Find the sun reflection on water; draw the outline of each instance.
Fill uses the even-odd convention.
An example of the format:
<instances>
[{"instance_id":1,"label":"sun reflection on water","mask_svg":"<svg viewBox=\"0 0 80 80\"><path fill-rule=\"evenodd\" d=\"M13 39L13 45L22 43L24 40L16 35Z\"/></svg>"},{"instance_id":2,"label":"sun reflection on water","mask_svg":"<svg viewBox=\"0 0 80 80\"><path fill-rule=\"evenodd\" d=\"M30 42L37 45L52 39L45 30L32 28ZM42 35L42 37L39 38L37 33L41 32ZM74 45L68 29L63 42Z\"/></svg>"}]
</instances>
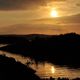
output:
<instances>
[{"instance_id":1,"label":"sun reflection on water","mask_svg":"<svg viewBox=\"0 0 80 80\"><path fill-rule=\"evenodd\" d=\"M36 74L41 77L44 78L54 77L55 78L62 77L60 78L64 77L65 79L65 77L73 79L72 78L80 77L80 69L70 69L67 67L62 67L50 64L51 63L46 63L44 64L39 64L38 67Z\"/></svg>"},{"instance_id":2,"label":"sun reflection on water","mask_svg":"<svg viewBox=\"0 0 80 80\"><path fill-rule=\"evenodd\" d=\"M55 69L53 65L51 68L51 72L54 73L55 73Z\"/></svg>"},{"instance_id":3,"label":"sun reflection on water","mask_svg":"<svg viewBox=\"0 0 80 80\"><path fill-rule=\"evenodd\" d=\"M34 74L36 74L42 78L46 78L53 77L55 78L62 77L74 78L79 77L80 79L80 68L78 69L70 69L67 67L62 67L55 65L54 65L50 63L44 62L46 63L38 63L37 65L33 59L33 64L29 65L32 69L36 70L36 73ZM26 64L28 60L29 62L30 59L29 58L25 58L20 56L21 55L15 55L5 52L0 51L0 55L6 55L7 57L11 57L15 58L16 61L20 61L21 63ZM31 62L31 61L30 60L30 62Z\"/></svg>"}]
</instances>

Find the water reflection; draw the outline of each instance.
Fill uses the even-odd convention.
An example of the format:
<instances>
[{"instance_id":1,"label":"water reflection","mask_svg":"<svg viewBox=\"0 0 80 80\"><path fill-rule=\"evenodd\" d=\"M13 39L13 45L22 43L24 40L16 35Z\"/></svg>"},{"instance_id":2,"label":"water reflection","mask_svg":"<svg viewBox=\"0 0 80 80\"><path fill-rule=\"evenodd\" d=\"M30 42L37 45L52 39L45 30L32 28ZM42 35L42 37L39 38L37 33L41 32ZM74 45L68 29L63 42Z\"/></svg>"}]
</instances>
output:
<instances>
[{"instance_id":1,"label":"water reflection","mask_svg":"<svg viewBox=\"0 0 80 80\"><path fill-rule=\"evenodd\" d=\"M42 78L46 78L53 77L55 78L60 77L64 77L73 78L80 77L80 69L70 69L67 67L62 67L55 65L52 64L47 62L43 63L38 63L38 64L37 66L34 60L32 61L29 57L27 58L28 57L23 57L19 55L15 55L5 52L0 51L0 55L6 55L7 57L11 57L15 58L16 61L19 61L24 64L29 65L29 67L30 67L36 70L36 74ZM29 63L31 64L28 64Z\"/></svg>"},{"instance_id":2,"label":"water reflection","mask_svg":"<svg viewBox=\"0 0 80 80\"><path fill-rule=\"evenodd\" d=\"M3 47L9 45L7 44L0 44L0 47Z\"/></svg>"},{"instance_id":3,"label":"water reflection","mask_svg":"<svg viewBox=\"0 0 80 80\"><path fill-rule=\"evenodd\" d=\"M51 68L51 72L54 73L55 73L55 67L53 65Z\"/></svg>"},{"instance_id":4,"label":"water reflection","mask_svg":"<svg viewBox=\"0 0 80 80\"><path fill-rule=\"evenodd\" d=\"M52 77L56 78L60 77L64 77L73 78L80 77L80 69L75 70L77 69L70 69L67 67L62 67L50 64L51 63L46 63L43 65L44 64L39 64L38 66L37 73L36 74L43 78L47 78Z\"/></svg>"}]
</instances>

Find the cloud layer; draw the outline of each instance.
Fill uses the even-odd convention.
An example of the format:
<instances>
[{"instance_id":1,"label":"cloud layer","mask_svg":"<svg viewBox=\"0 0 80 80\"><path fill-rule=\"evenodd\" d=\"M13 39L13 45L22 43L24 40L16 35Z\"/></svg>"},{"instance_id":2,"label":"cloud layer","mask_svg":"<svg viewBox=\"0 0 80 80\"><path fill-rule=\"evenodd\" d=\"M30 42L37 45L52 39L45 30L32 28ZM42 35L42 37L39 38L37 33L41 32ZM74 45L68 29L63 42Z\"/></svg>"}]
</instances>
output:
<instances>
[{"instance_id":1,"label":"cloud layer","mask_svg":"<svg viewBox=\"0 0 80 80\"><path fill-rule=\"evenodd\" d=\"M0 10L10 10L21 9L25 9L36 8L37 7L46 5L48 2L56 1L60 1L58 2L63 1L65 0L0 0Z\"/></svg>"}]
</instances>

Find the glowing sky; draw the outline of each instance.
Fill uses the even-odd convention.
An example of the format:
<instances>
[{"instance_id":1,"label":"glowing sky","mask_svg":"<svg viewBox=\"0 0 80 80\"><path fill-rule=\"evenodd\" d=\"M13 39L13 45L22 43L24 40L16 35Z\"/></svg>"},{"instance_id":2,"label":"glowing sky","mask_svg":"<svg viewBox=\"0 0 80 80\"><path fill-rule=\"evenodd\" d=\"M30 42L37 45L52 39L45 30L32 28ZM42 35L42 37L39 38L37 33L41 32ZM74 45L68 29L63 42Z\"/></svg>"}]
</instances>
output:
<instances>
[{"instance_id":1,"label":"glowing sky","mask_svg":"<svg viewBox=\"0 0 80 80\"><path fill-rule=\"evenodd\" d=\"M70 16L80 14L80 0L0 0L0 28L3 30L0 30L0 33L4 33L6 31L1 28L3 27L16 24L26 24L29 23L27 24L31 23L27 20L33 19L44 18L50 18L51 16L50 17L50 12L54 9L56 9L56 12L57 10L60 17L66 16ZM41 26L41 23L40 24Z\"/></svg>"}]
</instances>

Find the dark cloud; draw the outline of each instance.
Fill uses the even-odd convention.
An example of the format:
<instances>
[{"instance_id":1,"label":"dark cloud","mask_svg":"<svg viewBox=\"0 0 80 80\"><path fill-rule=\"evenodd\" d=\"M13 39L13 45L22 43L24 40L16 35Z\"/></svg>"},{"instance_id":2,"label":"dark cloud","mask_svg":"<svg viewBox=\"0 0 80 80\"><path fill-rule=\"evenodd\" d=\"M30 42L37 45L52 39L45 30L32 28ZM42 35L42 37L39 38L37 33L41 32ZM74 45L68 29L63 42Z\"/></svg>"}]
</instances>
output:
<instances>
[{"instance_id":1,"label":"dark cloud","mask_svg":"<svg viewBox=\"0 0 80 80\"><path fill-rule=\"evenodd\" d=\"M80 7L80 3L78 3L75 5Z\"/></svg>"},{"instance_id":2,"label":"dark cloud","mask_svg":"<svg viewBox=\"0 0 80 80\"><path fill-rule=\"evenodd\" d=\"M33 8L41 5L45 5L46 4L46 0L0 0L0 9L5 10L10 10L15 9L13 10L18 9L24 9Z\"/></svg>"},{"instance_id":3,"label":"dark cloud","mask_svg":"<svg viewBox=\"0 0 80 80\"><path fill-rule=\"evenodd\" d=\"M37 7L46 5L48 2L57 1L66 1L64 0L0 0L0 10L13 10L20 9L24 9L37 8Z\"/></svg>"}]
</instances>

